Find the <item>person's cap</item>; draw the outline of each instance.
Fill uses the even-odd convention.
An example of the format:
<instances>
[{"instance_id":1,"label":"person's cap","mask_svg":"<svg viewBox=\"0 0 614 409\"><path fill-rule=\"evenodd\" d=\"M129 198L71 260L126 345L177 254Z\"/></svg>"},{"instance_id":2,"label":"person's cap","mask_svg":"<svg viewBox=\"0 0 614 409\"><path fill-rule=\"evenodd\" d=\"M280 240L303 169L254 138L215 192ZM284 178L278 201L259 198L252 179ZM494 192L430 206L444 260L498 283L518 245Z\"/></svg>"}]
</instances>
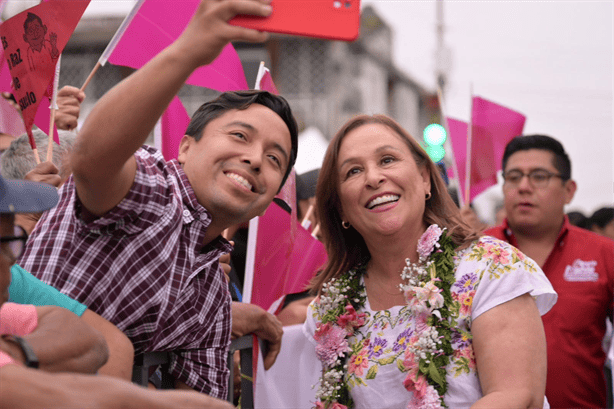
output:
<instances>
[{"instance_id":1,"label":"person's cap","mask_svg":"<svg viewBox=\"0 0 614 409\"><path fill-rule=\"evenodd\" d=\"M297 200L305 200L315 196L316 188L320 169L319 168L304 173L296 176L296 182Z\"/></svg>"},{"instance_id":2,"label":"person's cap","mask_svg":"<svg viewBox=\"0 0 614 409\"><path fill-rule=\"evenodd\" d=\"M0 174L0 213L39 213L54 207L58 201L58 196L57 189L53 186L47 184L21 180L14 180L4 179Z\"/></svg>"}]
</instances>

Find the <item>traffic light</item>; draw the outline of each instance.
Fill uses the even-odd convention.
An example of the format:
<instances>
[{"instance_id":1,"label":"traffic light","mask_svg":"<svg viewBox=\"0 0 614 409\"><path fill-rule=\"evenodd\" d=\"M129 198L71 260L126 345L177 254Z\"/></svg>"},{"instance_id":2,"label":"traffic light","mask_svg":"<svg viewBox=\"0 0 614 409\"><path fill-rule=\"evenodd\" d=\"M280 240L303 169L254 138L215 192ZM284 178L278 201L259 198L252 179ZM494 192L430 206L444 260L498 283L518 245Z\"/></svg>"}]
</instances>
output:
<instances>
[{"instance_id":1,"label":"traffic light","mask_svg":"<svg viewBox=\"0 0 614 409\"><path fill-rule=\"evenodd\" d=\"M447 138L447 136L445 128L439 124L434 123L429 125L424 129L423 133L423 137L425 145L425 149L427 153L433 162L439 162L444 158L445 154L445 150L443 146Z\"/></svg>"}]
</instances>

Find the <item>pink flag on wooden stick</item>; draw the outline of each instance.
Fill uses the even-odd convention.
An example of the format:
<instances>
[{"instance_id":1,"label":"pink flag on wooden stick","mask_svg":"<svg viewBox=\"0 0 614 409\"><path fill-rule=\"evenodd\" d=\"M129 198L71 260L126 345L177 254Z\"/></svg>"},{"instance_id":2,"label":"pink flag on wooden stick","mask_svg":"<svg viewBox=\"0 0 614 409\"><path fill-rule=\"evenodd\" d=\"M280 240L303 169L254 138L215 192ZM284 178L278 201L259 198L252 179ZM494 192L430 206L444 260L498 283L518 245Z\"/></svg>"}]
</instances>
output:
<instances>
[{"instance_id":1,"label":"pink flag on wooden stick","mask_svg":"<svg viewBox=\"0 0 614 409\"><path fill-rule=\"evenodd\" d=\"M26 131L29 135L32 148L36 148L31 131L39 106L43 99L43 95L53 77L57 60L80 19L90 0L55 0L49 2L45 2L24 11L4 22L0 27L0 34L5 55L11 75L13 86L13 93L21 109ZM46 129L49 122L49 118L41 128Z\"/></svg>"},{"instance_id":2,"label":"pink flag on wooden stick","mask_svg":"<svg viewBox=\"0 0 614 409\"><path fill-rule=\"evenodd\" d=\"M255 87L256 90L264 90L276 95L280 95L274 83L269 69L265 67L263 60L260 64L259 69L257 76Z\"/></svg>"},{"instance_id":3,"label":"pink flag on wooden stick","mask_svg":"<svg viewBox=\"0 0 614 409\"><path fill-rule=\"evenodd\" d=\"M472 98L472 129L471 162L470 193L469 201L466 197L464 202L468 203L480 193L489 187L497 183L497 172L500 168L505 147L512 138L522 133L526 118L523 114L477 96ZM448 126L455 156L457 160L461 192L465 192L465 167L467 155L467 123L447 117Z\"/></svg>"},{"instance_id":4,"label":"pink flag on wooden stick","mask_svg":"<svg viewBox=\"0 0 614 409\"><path fill-rule=\"evenodd\" d=\"M167 0L145 0L138 10L108 58L109 63L131 67L137 69L143 66L157 54L178 38L192 17L200 1L194 0L171 1ZM243 90L249 89L239 57L232 45L228 44L214 62L209 65L196 69L185 83L213 89L220 91Z\"/></svg>"},{"instance_id":5,"label":"pink flag on wooden stick","mask_svg":"<svg viewBox=\"0 0 614 409\"><path fill-rule=\"evenodd\" d=\"M24 122L20 113L6 101L2 101L2 127L0 131L17 137L26 132ZM34 120L34 124L41 129L48 127L50 120L49 100L45 94L41 103L38 107ZM0 92L8 92L13 94L14 90L11 86L12 78L6 60L3 60L0 69ZM54 140L59 143L58 129L54 129ZM14 121L17 119L19 123L15 124ZM5 129L4 126L11 127Z\"/></svg>"},{"instance_id":6,"label":"pink flag on wooden stick","mask_svg":"<svg viewBox=\"0 0 614 409\"><path fill-rule=\"evenodd\" d=\"M315 273L326 261L326 252L323 245L301 226L296 216L296 194L295 173L293 169L284 186L262 217L254 218L250 223L243 295L243 301L252 303L260 306L266 310L283 296L293 293L303 291L308 283Z\"/></svg>"}]
</instances>

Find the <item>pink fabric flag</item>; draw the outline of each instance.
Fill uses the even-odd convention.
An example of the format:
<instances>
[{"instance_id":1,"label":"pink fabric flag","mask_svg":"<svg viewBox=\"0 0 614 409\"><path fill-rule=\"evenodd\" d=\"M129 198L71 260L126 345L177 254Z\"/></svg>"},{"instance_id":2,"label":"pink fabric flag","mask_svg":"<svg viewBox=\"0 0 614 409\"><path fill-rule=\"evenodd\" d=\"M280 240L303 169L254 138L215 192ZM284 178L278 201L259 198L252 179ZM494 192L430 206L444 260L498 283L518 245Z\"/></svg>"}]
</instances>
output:
<instances>
[{"instance_id":1,"label":"pink fabric flag","mask_svg":"<svg viewBox=\"0 0 614 409\"><path fill-rule=\"evenodd\" d=\"M31 129L37 115L38 108L43 100L43 95L51 80L55 71L55 64L80 19L90 0L55 0L49 2L45 2L24 11L4 22L0 27L0 35L5 55L11 75L13 86L13 93L21 109L26 131L30 138L31 145L35 149L35 144L32 136ZM47 129L49 121L41 129Z\"/></svg>"},{"instance_id":2,"label":"pink fabric flag","mask_svg":"<svg viewBox=\"0 0 614 409\"><path fill-rule=\"evenodd\" d=\"M467 152L466 153L467 137L467 130L468 124L463 121L448 117L446 118L449 135L457 165L458 175L454 175L453 167L448 167L448 177L453 178L458 177L460 185L460 190L459 194L463 194L465 181L465 167Z\"/></svg>"},{"instance_id":3,"label":"pink fabric flag","mask_svg":"<svg viewBox=\"0 0 614 409\"><path fill-rule=\"evenodd\" d=\"M497 183L497 172L500 168L505 147L512 138L522 133L526 118L523 114L477 96L473 98L472 111L472 140L470 194L469 202L486 189ZM467 130L467 124L461 121L448 118L448 124L458 168L460 178L461 192L465 192L465 174Z\"/></svg>"},{"instance_id":4,"label":"pink fabric flag","mask_svg":"<svg viewBox=\"0 0 614 409\"><path fill-rule=\"evenodd\" d=\"M275 301L288 294L303 291L319 267L326 262L326 253L323 245L301 226L296 217L296 200L295 173L293 169L284 186L262 217L258 219L256 240L251 241L251 231L248 246L255 244L255 255L252 268L246 268L246 277L245 284L251 286L248 290L244 288L244 293L250 293L246 300L268 310ZM249 270L253 271L253 276L248 279ZM292 212L287 212L287 207L291 208ZM250 229L254 224L250 223Z\"/></svg>"},{"instance_id":5,"label":"pink fabric flag","mask_svg":"<svg viewBox=\"0 0 614 409\"><path fill-rule=\"evenodd\" d=\"M112 64L127 66L137 69L143 66L157 54L177 39L192 17L200 1L194 0L171 1L167 0L145 0L110 56L109 60ZM220 91L245 90L249 89L239 57L232 45L228 44L211 64L196 69L185 83L213 89Z\"/></svg>"},{"instance_id":6,"label":"pink fabric flag","mask_svg":"<svg viewBox=\"0 0 614 409\"><path fill-rule=\"evenodd\" d=\"M3 100L1 109L2 115L0 132L4 132L17 137L26 132L22 118L18 111L7 102ZM34 120L34 124L42 130L48 129L50 118L49 99L44 97L38 108ZM9 92L13 94L14 90L11 86L12 79L7 64L6 60L3 60L0 69L0 92ZM57 128L54 128L54 141L59 144L59 138ZM15 118L20 123L14 124Z\"/></svg>"},{"instance_id":7,"label":"pink fabric flag","mask_svg":"<svg viewBox=\"0 0 614 409\"><path fill-rule=\"evenodd\" d=\"M265 72L260 82L260 88L261 90L265 90L276 95L280 95L272 79L272 77L269 70L265 68Z\"/></svg>"},{"instance_id":8,"label":"pink fabric flag","mask_svg":"<svg viewBox=\"0 0 614 409\"><path fill-rule=\"evenodd\" d=\"M251 297L250 302L268 310L272 303L285 294L284 292L290 269L290 264L294 240L290 226L293 220L292 215L273 201L264 214L258 219L257 236L255 243L255 256L253 268L253 279L245 282L246 286L251 282Z\"/></svg>"},{"instance_id":9,"label":"pink fabric flag","mask_svg":"<svg viewBox=\"0 0 614 409\"><path fill-rule=\"evenodd\" d=\"M273 202L259 221L251 299L251 303L258 305L266 310L277 300L284 295L303 291L313 276L326 262L327 258L324 246L299 224L299 222L277 204ZM294 229L288 227L291 222ZM294 236L292 230L296 231Z\"/></svg>"},{"instance_id":10,"label":"pink fabric flag","mask_svg":"<svg viewBox=\"0 0 614 409\"><path fill-rule=\"evenodd\" d=\"M161 136L162 152L165 159L168 160L176 159L178 155L178 151L180 142L190 121L190 118L180 99L176 95L163 114L161 120Z\"/></svg>"}]
</instances>

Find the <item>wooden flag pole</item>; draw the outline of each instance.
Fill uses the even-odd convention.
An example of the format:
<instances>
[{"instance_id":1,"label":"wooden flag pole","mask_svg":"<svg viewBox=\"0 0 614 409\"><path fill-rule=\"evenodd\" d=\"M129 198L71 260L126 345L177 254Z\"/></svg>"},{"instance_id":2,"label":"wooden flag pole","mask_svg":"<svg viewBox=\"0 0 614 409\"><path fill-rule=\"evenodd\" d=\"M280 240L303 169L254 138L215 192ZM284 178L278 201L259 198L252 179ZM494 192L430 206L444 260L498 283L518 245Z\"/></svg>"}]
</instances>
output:
<instances>
[{"instance_id":1,"label":"wooden flag pole","mask_svg":"<svg viewBox=\"0 0 614 409\"><path fill-rule=\"evenodd\" d=\"M308 209L302 221L301 220L301 225L302 227L307 228L306 224L309 222L309 219L314 210L314 206L315 205L311 204Z\"/></svg>"},{"instance_id":2,"label":"wooden flag pole","mask_svg":"<svg viewBox=\"0 0 614 409\"><path fill-rule=\"evenodd\" d=\"M86 80L80 89L83 93L87 87L95 74L97 71L101 66L100 62L97 62L95 66L92 70L88 76Z\"/></svg>"},{"instance_id":3,"label":"wooden flag pole","mask_svg":"<svg viewBox=\"0 0 614 409\"><path fill-rule=\"evenodd\" d=\"M57 102L57 96L59 84L60 69L61 61L61 55L60 55L56 64L52 95L50 103L50 121L48 139L48 144L47 148L46 161L51 162L53 161L53 145L54 141L53 138L55 126L55 122L56 110L58 109Z\"/></svg>"},{"instance_id":4,"label":"wooden flag pole","mask_svg":"<svg viewBox=\"0 0 614 409\"><path fill-rule=\"evenodd\" d=\"M81 88L81 91L85 91L85 89L88 85L94 75L101 66L104 66L129 25L145 0L138 0L135 4L130 12L124 19L122 23L118 29L109 43L93 69L88 76L85 82Z\"/></svg>"}]
</instances>

